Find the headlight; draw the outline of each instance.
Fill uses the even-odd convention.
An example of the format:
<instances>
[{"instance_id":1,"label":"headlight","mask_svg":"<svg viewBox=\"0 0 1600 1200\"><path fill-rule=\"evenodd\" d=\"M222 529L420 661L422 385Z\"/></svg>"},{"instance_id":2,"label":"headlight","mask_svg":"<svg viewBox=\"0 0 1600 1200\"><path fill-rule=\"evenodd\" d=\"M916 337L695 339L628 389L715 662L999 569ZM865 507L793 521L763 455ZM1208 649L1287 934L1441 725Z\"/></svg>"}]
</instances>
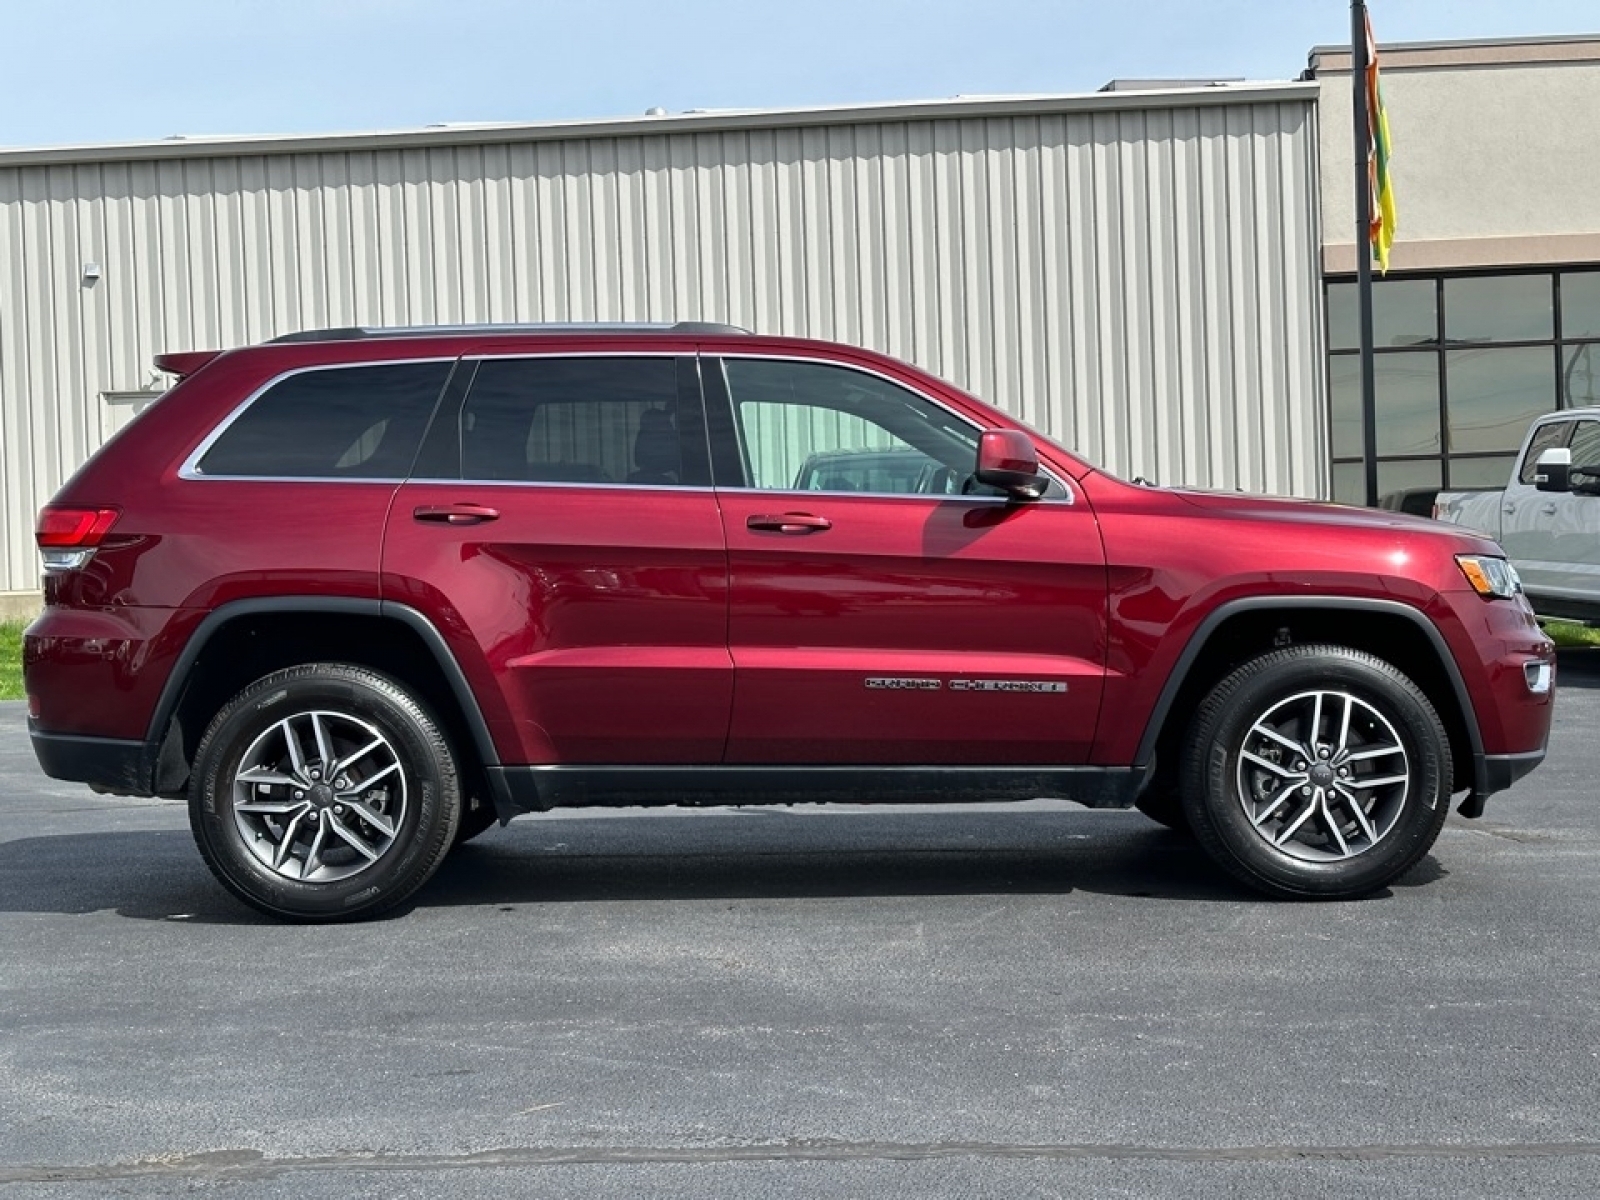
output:
<instances>
[{"instance_id":1,"label":"headlight","mask_svg":"<svg viewBox=\"0 0 1600 1200\"><path fill-rule=\"evenodd\" d=\"M1456 560L1472 587L1482 596L1510 599L1522 591L1520 579L1514 567L1504 558L1475 555L1457 555Z\"/></svg>"}]
</instances>

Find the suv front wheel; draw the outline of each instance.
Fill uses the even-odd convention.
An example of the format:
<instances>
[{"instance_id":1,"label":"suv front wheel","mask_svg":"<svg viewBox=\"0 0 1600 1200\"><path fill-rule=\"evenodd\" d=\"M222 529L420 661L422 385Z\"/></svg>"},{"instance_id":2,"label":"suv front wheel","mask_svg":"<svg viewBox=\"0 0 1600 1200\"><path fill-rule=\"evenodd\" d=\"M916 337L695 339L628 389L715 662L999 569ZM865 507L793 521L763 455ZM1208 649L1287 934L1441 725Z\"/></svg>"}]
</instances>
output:
<instances>
[{"instance_id":1,"label":"suv front wheel","mask_svg":"<svg viewBox=\"0 0 1600 1200\"><path fill-rule=\"evenodd\" d=\"M1381 889L1411 868L1431 848L1447 816L1450 793L1450 761L1447 736L1428 698L1405 676L1377 656L1343 646L1289 647L1249 661L1215 687L1195 717L1184 763L1184 805L1194 834L1214 860L1240 880L1271 895L1299 898L1353 898Z\"/></svg>"},{"instance_id":2,"label":"suv front wheel","mask_svg":"<svg viewBox=\"0 0 1600 1200\"><path fill-rule=\"evenodd\" d=\"M397 682L359 666L311 663L276 672L252 683L216 716L197 750L189 797L191 825L201 853L220 882L248 904L277 917L312 922L368 917L402 902L432 876L452 844L460 818L461 790L456 762L448 742L427 710Z\"/></svg>"}]
</instances>

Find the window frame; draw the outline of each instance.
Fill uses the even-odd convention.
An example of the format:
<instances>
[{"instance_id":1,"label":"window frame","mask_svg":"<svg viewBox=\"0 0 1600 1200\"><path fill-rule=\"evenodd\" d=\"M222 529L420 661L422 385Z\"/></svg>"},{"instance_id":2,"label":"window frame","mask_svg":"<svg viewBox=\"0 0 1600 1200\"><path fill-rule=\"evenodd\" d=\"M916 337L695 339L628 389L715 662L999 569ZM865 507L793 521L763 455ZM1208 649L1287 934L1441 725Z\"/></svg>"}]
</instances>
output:
<instances>
[{"instance_id":1,"label":"window frame","mask_svg":"<svg viewBox=\"0 0 1600 1200\"><path fill-rule=\"evenodd\" d=\"M1378 464L1437 463L1442 491L1463 486L1451 474L1470 463L1505 462L1507 478L1516 462L1520 446L1506 450L1453 453L1450 444L1450 388L1447 356L1453 351L1475 348L1494 350L1520 348L1547 349L1553 357L1552 406L1540 414L1576 410L1569 402L1566 374L1567 357L1574 349L1587 345L1600 345L1600 335L1567 336L1562 311L1564 277L1576 274L1600 274L1592 263L1554 263L1496 269L1475 269L1392 273L1387 280L1373 280L1378 289L1389 284L1427 282L1434 288L1434 336L1431 342L1373 347L1374 357L1422 352L1433 355L1438 379L1440 447L1436 454L1378 455ZM1540 277L1551 287L1552 329L1549 338L1453 343L1446 340L1446 283L1453 280ZM1359 358L1359 347L1333 347L1330 290L1356 286L1353 277L1336 276L1323 279L1324 386L1328 398L1326 436L1330 481L1339 468L1363 465L1363 456L1333 453L1333 371L1336 359Z\"/></svg>"},{"instance_id":2,"label":"window frame","mask_svg":"<svg viewBox=\"0 0 1600 1200\"><path fill-rule=\"evenodd\" d=\"M465 383L447 406L441 405L419 452L409 482L458 483L475 487L507 487L538 488L710 490L711 471L698 356L669 350L587 351L564 349L550 352L530 351L478 352L462 356ZM490 362L565 360L593 360L648 359L666 361L674 373L682 481L677 484L555 480L481 479L469 477L465 471L461 420L470 401L480 366ZM439 470L439 461L454 461L454 473L446 474ZM420 470L425 461L429 465L427 472Z\"/></svg>"}]
</instances>

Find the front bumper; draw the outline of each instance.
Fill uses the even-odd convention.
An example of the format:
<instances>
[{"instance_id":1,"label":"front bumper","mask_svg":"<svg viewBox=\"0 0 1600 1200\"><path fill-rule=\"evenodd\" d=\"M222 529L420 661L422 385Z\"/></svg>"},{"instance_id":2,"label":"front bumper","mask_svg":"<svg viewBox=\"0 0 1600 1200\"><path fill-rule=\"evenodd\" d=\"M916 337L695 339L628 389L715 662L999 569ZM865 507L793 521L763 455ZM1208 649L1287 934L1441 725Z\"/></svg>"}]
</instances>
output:
<instances>
[{"instance_id":1,"label":"front bumper","mask_svg":"<svg viewBox=\"0 0 1600 1200\"><path fill-rule=\"evenodd\" d=\"M1546 748L1530 752L1494 755L1481 754L1476 757L1474 787L1458 807L1457 812L1464 817L1474 818L1481 817L1488 795L1508 788L1539 766L1546 756Z\"/></svg>"}]
</instances>

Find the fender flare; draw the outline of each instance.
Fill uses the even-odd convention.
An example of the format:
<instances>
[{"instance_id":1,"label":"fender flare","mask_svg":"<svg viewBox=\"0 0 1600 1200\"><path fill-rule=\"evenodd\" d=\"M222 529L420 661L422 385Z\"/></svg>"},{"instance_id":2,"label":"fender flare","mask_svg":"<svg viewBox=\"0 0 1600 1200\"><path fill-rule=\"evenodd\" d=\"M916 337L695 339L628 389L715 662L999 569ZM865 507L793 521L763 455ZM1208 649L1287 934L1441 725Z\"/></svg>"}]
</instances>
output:
<instances>
[{"instance_id":1,"label":"fender flare","mask_svg":"<svg viewBox=\"0 0 1600 1200\"><path fill-rule=\"evenodd\" d=\"M1177 696L1195 662L1216 630L1227 620L1246 613L1271 610L1324 610L1333 609L1403 618L1428 639L1451 684L1468 735L1478 790L1483 791L1486 762L1478 719L1470 695L1454 657L1437 626L1416 608L1398 601L1337 596L1301 595L1250 597L1229 601L1211 612L1194 631L1177 660L1148 719L1134 762L1146 766L1153 765L1158 739Z\"/></svg>"},{"instance_id":2,"label":"fender flare","mask_svg":"<svg viewBox=\"0 0 1600 1200\"><path fill-rule=\"evenodd\" d=\"M390 601L337 597L277 596L233 601L210 612L194 631L169 672L146 734L146 754L152 773L169 724L172 719L194 663L217 631L234 620L260 615L331 614L400 621L420 637L445 677L471 736L476 753L491 779L498 779L499 758L476 695L441 633L427 617L412 607Z\"/></svg>"}]
</instances>

